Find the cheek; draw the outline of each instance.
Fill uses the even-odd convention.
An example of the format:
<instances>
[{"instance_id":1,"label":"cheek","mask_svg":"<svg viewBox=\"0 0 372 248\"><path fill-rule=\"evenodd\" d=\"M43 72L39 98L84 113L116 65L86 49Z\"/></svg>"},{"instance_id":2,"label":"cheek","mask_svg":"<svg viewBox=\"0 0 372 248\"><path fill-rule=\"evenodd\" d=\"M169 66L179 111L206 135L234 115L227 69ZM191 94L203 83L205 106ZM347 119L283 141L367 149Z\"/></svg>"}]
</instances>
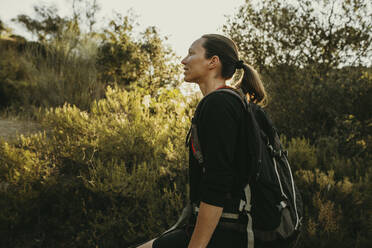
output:
<instances>
[{"instance_id":1,"label":"cheek","mask_svg":"<svg viewBox=\"0 0 372 248\"><path fill-rule=\"evenodd\" d=\"M196 57L191 59L190 58L189 63L196 69L200 69L200 68L202 65L201 60L198 58Z\"/></svg>"}]
</instances>

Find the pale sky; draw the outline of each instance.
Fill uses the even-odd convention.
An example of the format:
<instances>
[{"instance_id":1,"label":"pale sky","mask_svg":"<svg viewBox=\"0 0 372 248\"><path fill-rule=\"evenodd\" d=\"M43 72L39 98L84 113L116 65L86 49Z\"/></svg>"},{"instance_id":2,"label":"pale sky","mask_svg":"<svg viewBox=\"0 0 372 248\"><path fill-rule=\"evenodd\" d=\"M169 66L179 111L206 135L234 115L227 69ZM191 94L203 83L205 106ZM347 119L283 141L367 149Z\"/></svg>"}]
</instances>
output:
<instances>
[{"instance_id":1,"label":"pale sky","mask_svg":"<svg viewBox=\"0 0 372 248\"><path fill-rule=\"evenodd\" d=\"M244 0L97 0L101 8L98 26L105 26L113 15L113 11L126 15L128 10L132 8L137 16L136 20L140 25L138 32L149 26L156 26L160 30L160 34L169 38L167 42L176 52L180 56L184 56L192 42L203 34L208 33L221 33L221 27L226 21L225 15L231 15L236 12L238 7L244 3ZM60 11L60 16L71 15L72 0L5 0L0 0L0 19L13 29L14 33L18 34L25 35L23 28L17 24L10 22L10 19L15 17L19 14L33 15L33 6L40 3L55 4Z\"/></svg>"}]
</instances>

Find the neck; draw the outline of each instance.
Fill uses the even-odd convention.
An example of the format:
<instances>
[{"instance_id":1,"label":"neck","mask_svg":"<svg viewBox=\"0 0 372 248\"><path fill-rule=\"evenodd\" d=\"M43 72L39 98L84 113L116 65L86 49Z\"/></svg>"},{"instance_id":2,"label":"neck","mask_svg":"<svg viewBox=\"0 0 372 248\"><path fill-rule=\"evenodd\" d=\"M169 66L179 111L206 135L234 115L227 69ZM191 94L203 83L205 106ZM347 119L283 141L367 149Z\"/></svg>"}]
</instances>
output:
<instances>
[{"instance_id":1,"label":"neck","mask_svg":"<svg viewBox=\"0 0 372 248\"><path fill-rule=\"evenodd\" d=\"M226 80L222 78L219 78L211 77L198 82L199 87L204 97L210 93L218 88L226 85Z\"/></svg>"}]
</instances>

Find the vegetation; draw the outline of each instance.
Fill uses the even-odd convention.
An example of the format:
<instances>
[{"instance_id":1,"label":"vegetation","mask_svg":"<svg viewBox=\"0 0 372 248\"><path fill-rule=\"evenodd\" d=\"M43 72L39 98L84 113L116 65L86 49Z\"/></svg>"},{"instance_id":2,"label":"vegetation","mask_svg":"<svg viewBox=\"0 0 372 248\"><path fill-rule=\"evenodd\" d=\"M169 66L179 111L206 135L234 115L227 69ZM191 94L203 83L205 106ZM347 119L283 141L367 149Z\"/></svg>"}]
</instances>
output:
<instances>
[{"instance_id":1,"label":"vegetation","mask_svg":"<svg viewBox=\"0 0 372 248\"><path fill-rule=\"evenodd\" d=\"M229 19L224 29L238 44L243 58L260 70L268 89L270 100L267 109L285 139L290 141L288 147L291 161L296 170L296 174L304 194L306 218L304 232L300 241L300 247L369 247L371 244L366 235L371 231L371 213L368 209L372 203L369 194L371 190L371 164L372 118L370 113L372 94L372 71L370 60L372 53L372 24L371 3L367 1L338 1L318 1L298 0L292 4L277 0L266 0L256 4L252 1L248 1L239 9L237 14Z\"/></svg>"},{"instance_id":2,"label":"vegetation","mask_svg":"<svg viewBox=\"0 0 372 248\"><path fill-rule=\"evenodd\" d=\"M191 111L186 112L184 97L177 90L165 91L157 98L150 98L134 91L130 92L108 88L105 99L94 102L88 113L68 104L54 109L47 110L41 122L49 132L36 134L28 137L21 136L15 146L4 142L0 146L1 160L0 180L2 187L0 200L1 210L0 223L6 229L2 232L1 247L32 247L36 246L49 247L126 247L131 243L156 235L176 219L178 211L184 204L186 197L186 149L183 145Z\"/></svg>"},{"instance_id":3,"label":"vegetation","mask_svg":"<svg viewBox=\"0 0 372 248\"><path fill-rule=\"evenodd\" d=\"M73 104L84 110L88 110L92 101L103 97L105 87L116 84L124 86L128 89L138 86L153 96L155 95L159 87L171 86L176 87L179 81L180 73L180 65L175 64L175 54L165 46L155 27L149 27L135 39L133 21L130 16L124 17L118 14L116 18L110 22L109 27L101 32L84 32L77 12L70 18L61 18L57 13L57 9L50 7L35 7L36 18L20 15L14 20L21 23L38 38L38 42L29 42L22 38L11 36L1 40L0 52L10 59L0 61L0 97L0 108L11 107L15 108L46 107L54 107L61 106L66 102Z\"/></svg>"},{"instance_id":4,"label":"vegetation","mask_svg":"<svg viewBox=\"0 0 372 248\"><path fill-rule=\"evenodd\" d=\"M152 238L174 223L187 198L187 152L184 141L197 100L196 96L185 98L177 88L180 81L180 68L176 62L174 53L167 47L155 28L150 27L136 37L132 17L119 15L102 31L95 30L95 13L100 9L95 1L73 1L74 12L71 18L61 18L53 8L35 7L36 17L19 16L15 19L38 39L33 43L13 34L5 24L0 22L0 52L5 59L0 60L0 108L4 111L32 117L44 131L10 140L0 140L0 247L125 247ZM223 30L238 43L244 59L259 69L268 88L270 100L267 110L282 134L281 139L289 151L289 157L305 202L304 228L297 247L371 247L369 235L372 231L372 202L371 115L372 69L369 59L371 55L371 13L365 12L370 6L369 1L314 1L299 0L293 5L277 0L265 0L257 4L247 1L227 23ZM82 4L91 4L91 8L78 8ZM317 12L316 5L322 6L323 12Z\"/></svg>"}]
</instances>

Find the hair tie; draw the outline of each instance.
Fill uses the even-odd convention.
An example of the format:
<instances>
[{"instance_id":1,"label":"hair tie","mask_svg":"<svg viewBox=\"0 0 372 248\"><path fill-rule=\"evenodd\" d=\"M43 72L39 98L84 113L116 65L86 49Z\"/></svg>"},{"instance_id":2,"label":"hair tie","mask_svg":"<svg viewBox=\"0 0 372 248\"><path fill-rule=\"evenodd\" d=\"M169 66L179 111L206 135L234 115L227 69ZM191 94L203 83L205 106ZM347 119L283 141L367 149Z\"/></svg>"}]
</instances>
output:
<instances>
[{"instance_id":1,"label":"hair tie","mask_svg":"<svg viewBox=\"0 0 372 248\"><path fill-rule=\"evenodd\" d=\"M235 65L236 69L242 69L244 66L244 61L242 60L238 60L240 61L237 61Z\"/></svg>"}]
</instances>

